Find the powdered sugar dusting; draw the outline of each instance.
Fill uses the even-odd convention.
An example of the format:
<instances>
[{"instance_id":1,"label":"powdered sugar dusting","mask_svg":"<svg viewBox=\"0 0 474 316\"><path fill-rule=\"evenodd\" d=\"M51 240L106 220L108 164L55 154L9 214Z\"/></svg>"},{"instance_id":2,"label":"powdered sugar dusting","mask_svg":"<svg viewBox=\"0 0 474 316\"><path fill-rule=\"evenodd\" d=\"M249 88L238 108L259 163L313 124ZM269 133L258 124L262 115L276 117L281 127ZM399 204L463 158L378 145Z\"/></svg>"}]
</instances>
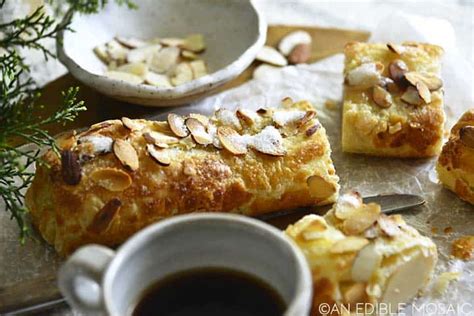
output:
<instances>
[{"instance_id":1,"label":"powdered sugar dusting","mask_svg":"<svg viewBox=\"0 0 474 316\"><path fill-rule=\"evenodd\" d=\"M290 111L276 111L274 112L272 117L274 122L280 126L284 126L291 123L299 120L303 118L306 113L305 111L297 110L292 110Z\"/></svg>"},{"instance_id":2,"label":"powdered sugar dusting","mask_svg":"<svg viewBox=\"0 0 474 316\"><path fill-rule=\"evenodd\" d=\"M112 149L113 139L109 137L105 136L97 135L91 135L87 136L84 136L79 139L79 143L91 143L94 149L94 153L107 153L112 151Z\"/></svg>"}]
</instances>

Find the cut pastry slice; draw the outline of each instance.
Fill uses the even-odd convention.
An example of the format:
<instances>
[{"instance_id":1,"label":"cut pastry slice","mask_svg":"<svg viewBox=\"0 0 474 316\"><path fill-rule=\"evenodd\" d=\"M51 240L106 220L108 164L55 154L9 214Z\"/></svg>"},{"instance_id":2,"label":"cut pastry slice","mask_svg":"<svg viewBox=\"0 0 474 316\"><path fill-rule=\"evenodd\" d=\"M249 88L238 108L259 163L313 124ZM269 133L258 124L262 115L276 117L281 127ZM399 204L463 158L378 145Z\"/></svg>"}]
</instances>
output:
<instances>
[{"instance_id":1,"label":"cut pastry slice","mask_svg":"<svg viewBox=\"0 0 474 316\"><path fill-rule=\"evenodd\" d=\"M441 149L445 116L443 109L443 83L440 77L440 61L443 51L440 46L408 42L401 45L391 44L378 44L353 42L346 45L345 52L343 120L342 127L342 147L345 152L358 153L380 156L405 157L429 157L438 155Z\"/></svg>"},{"instance_id":2,"label":"cut pastry slice","mask_svg":"<svg viewBox=\"0 0 474 316\"><path fill-rule=\"evenodd\" d=\"M399 215L387 216L379 213L379 218L374 221L368 208L381 208L375 204L365 205L352 195L340 197L333 209L324 216L308 215L286 229L286 234L296 242L305 255L312 271L314 286L313 315L321 315L317 312L322 304L333 304L337 307L343 304L353 311L359 306L366 304L378 306L382 303L389 308L388 312L396 314L399 304L407 303L422 291L431 279L437 259L437 249L433 241L421 235L413 228L407 225ZM343 231L347 223L356 220L360 221L362 217L367 217L367 221L373 222L371 226L354 234L348 234ZM397 233L389 236L385 230L389 224L395 226ZM385 221L384 228L380 224L379 219Z\"/></svg>"},{"instance_id":3,"label":"cut pastry slice","mask_svg":"<svg viewBox=\"0 0 474 316\"><path fill-rule=\"evenodd\" d=\"M474 205L474 109L471 109L463 115L452 129L448 142L444 146L440 156L436 167L440 181L448 188L455 193L462 199Z\"/></svg>"},{"instance_id":4,"label":"cut pastry slice","mask_svg":"<svg viewBox=\"0 0 474 316\"><path fill-rule=\"evenodd\" d=\"M318 121L314 109L307 101L288 104L289 108L267 109L263 111L221 109L209 117L191 113L185 116L171 115L163 122L127 119L108 121L95 125L85 132L58 140L60 150L65 152L62 159L50 150L42 159L47 163L38 165L34 181L28 191L26 201L35 225L47 241L52 244L60 254L66 255L85 243L97 243L112 246L120 244L139 229L163 218L193 212L228 212L252 216L300 207L334 203L339 191L338 179L330 157L331 151L325 130ZM93 223L110 205L117 207L105 223ZM84 141L93 139L102 150L91 150L92 144ZM274 121L284 122L283 127ZM82 140L79 145L75 138Z\"/></svg>"}]
</instances>

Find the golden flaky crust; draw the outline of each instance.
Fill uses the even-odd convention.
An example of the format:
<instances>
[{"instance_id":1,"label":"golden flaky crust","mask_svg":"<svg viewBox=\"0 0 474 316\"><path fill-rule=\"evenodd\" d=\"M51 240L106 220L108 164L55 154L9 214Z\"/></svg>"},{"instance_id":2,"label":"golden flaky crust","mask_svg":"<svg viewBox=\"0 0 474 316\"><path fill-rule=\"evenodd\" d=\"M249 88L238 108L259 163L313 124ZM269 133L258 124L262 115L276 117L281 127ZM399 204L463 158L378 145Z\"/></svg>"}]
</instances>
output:
<instances>
[{"instance_id":1,"label":"golden flaky crust","mask_svg":"<svg viewBox=\"0 0 474 316\"><path fill-rule=\"evenodd\" d=\"M406 157L428 157L438 155L441 149L445 117L443 109L443 90L439 88L431 91L431 100L420 105L412 105L402 100L402 95L406 90L408 82L403 77L398 86L391 81L390 64L397 60L405 64L408 72L413 72L440 76L440 61L443 51L441 47L434 45L408 42L401 45L396 45L400 53L391 50L387 44L373 44L354 42L346 45L345 50L345 68L344 73L346 77L344 96L343 112L342 145L345 152L361 153L379 156ZM374 87L352 86L347 82L347 75L356 68L367 63L376 63L382 79L377 85L384 87L380 91L388 91L391 105L386 107L380 106L374 102Z\"/></svg>"},{"instance_id":2,"label":"golden flaky crust","mask_svg":"<svg viewBox=\"0 0 474 316\"><path fill-rule=\"evenodd\" d=\"M437 170L440 181L448 188L454 192L462 199L474 205L474 147L470 147L461 140L460 132L463 127L474 126L474 108L464 114L452 129L448 142L444 146L439 158L437 166Z\"/></svg>"},{"instance_id":3,"label":"golden flaky crust","mask_svg":"<svg viewBox=\"0 0 474 316\"><path fill-rule=\"evenodd\" d=\"M127 121L128 125L139 125L139 130L132 131L119 120L107 121L93 126L87 131L78 135L68 134L57 141L63 153L77 153L80 163L80 182L71 185L77 178L77 174L64 169L65 165L74 167L75 160L65 156L61 158L50 151L43 156L44 164L38 164L34 180L27 193L26 201L35 225L47 241L52 244L60 254L67 255L80 246L89 243L97 243L112 246L119 244L141 228L159 220L174 215L195 212L233 212L251 216L290 208L333 203L339 190L338 181L330 156L330 149L324 128L320 126L316 117L309 116L309 120L290 123L286 126L278 126L273 120L273 111L280 112L285 110L269 110L264 114L257 114L259 122L252 124L244 120L233 122L243 127L238 130L240 134L255 135L267 126L276 126L283 136L283 148L287 152L280 156L272 156L250 148L246 154L236 155L225 149L218 149L211 144L206 146L197 144L189 135L166 149L172 159L168 167L159 163L147 152L147 140L144 136L144 132L157 131L170 136L174 136L167 122L137 120ZM113 150L118 146L122 149L129 143L138 155L138 167L134 172L133 162L126 167L117 157L130 162L130 155L118 155L113 152L88 155L90 143L84 142L84 136L108 136L114 141ZM312 106L307 102L299 102L290 105L289 112L297 110L304 113L313 112ZM214 115L210 122L216 126L226 125L233 119L219 119Z\"/></svg>"}]
</instances>

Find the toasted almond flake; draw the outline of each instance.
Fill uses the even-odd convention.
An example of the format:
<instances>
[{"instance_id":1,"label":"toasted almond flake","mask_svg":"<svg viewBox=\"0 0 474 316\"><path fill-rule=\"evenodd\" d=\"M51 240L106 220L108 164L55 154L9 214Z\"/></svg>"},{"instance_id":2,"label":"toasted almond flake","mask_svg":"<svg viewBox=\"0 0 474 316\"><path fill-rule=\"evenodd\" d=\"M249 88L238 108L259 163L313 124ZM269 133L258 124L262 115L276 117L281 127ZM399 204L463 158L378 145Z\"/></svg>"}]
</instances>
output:
<instances>
[{"instance_id":1,"label":"toasted almond flake","mask_svg":"<svg viewBox=\"0 0 474 316\"><path fill-rule=\"evenodd\" d=\"M408 68L405 62L401 60L393 60L389 65L389 73L390 77L394 82L398 84L402 84L405 79L404 75L407 71L408 73Z\"/></svg>"},{"instance_id":2,"label":"toasted almond flake","mask_svg":"<svg viewBox=\"0 0 474 316\"><path fill-rule=\"evenodd\" d=\"M283 139L279 131L275 127L271 126L266 126L262 131L257 134L253 136L250 146L259 152L273 156L284 156L286 153L283 143Z\"/></svg>"},{"instance_id":3,"label":"toasted almond flake","mask_svg":"<svg viewBox=\"0 0 474 316\"><path fill-rule=\"evenodd\" d=\"M370 243L360 250L355 259L352 266L351 272L352 280L356 282L368 282L374 273L379 267L383 257L381 253L377 250L374 243Z\"/></svg>"},{"instance_id":4,"label":"toasted almond flake","mask_svg":"<svg viewBox=\"0 0 474 316\"><path fill-rule=\"evenodd\" d=\"M259 108L256 112L261 115L263 115L267 113L268 111L267 109L263 108Z\"/></svg>"},{"instance_id":5,"label":"toasted almond flake","mask_svg":"<svg viewBox=\"0 0 474 316\"><path fill-rule=\"evenodd\" d=\"M324 219L320 217L317 217L309 223L301 233L302 233L303 238L307 241L318 239L324 237L328 227Z\"/></svg>"},{"instance_id":6,"label":"toasted almond flake","mask_svg":"<svg viewBox=\"0 0 474 316\"><path fill-rule=\"evenodd\" d=\"M389 126L388 130L389 134L393 135L394 134L402 130L402 126L401 122L397 122L396 124L392 125Z\"/></svg>"},{"instance_id":7,"label":"toasted almond flake","mask_svg":"<svg viewBox=\"0 0 474 316\"><path fill-rule=\"evenodd\" d=\"M148 66L145 64L141 62L136 62L138 63L130 63L120 66L115 70L117 71L124 72L136 75L143 79L145 78L148 72Z\"/></svg>"},{"instance_id":8,"label":"toasted almond flake","mask_svg":"<svg viewBox=\"0 0 474 316\"><path fill-rule=\"evenodd\" d=\"M125 172L119 169L113 168L104 168L102 169L98 169L92 172L90 176L91 179L100 186L110 191L116 192L123 191L129 187L132 183L131 177Z\"/></svg>"},{"instance_id":9,"label":"toasted almond flake","mask_svg":"<svg viewBox=\"0 0 474 316\"><path fill-rule=\"evenodd\" d=\"M255 112L251 110L247 109L238 109L236 112L236 116L242 121L246 124L251 125L252 125L261 121L261 119L259 115Z\"/></svg>"},{"instance_id":10,"label":"toasted almond flake","mask_svg":"<svg viewBox=\"0 0 474 316\"><path fill-rule=\"evenodd\" d=\"M207 145L212 143L213 141L212 137L208 134L204 125L198 120L194 118L187 118L185 121L186 126L189 130L195 142L202 145Z\"/></svg>"},{"instance_id":11,"label":"toasted almond flake","mask_svg":"<svg viewBox=\"0 0 474 316\"><path fill-rule=\"evenodd\" d=\"M153 54L150 64L150 69L155 72L162 74L167 72L177 65L180 52L179 48L175 47L166 47Z\"/></svg>"},{"instance_id":12,"label":"toasted almond flake","mask_svg":"<svg viewBox=\"0 0 474 316\"><path fill-rule=\"evenodd\" d=\"M175 144L179 142L179 139L175 137L171 136L169 136L160 132L154 131L148 131L150 132L145 132L143 135L145 139L147 142L155 145L162 148L166 148L171 144Z\"/></svg>"},{"instance_id":13,"label":"toasted almond flake","mask_svg":"<svg viewBox=\"0 0 474 316\"><path fill-rule=\"evenodd\" d=\"M375 226L373 225L364 231L364 234L363 234L365 238L372 239L378 238L380 236L379 229Z\"/></svg>"},{"instance_id":14,"label":"toasted almond flake","mask_svg":"<svg viewBox=\"0 0 474 316\"><path fill-rule=\"evenodd\" d=\"M307 182L311 196L312 197L319 200L323 200L327 199L336 193L336 187L331 183L325 179L321 176L317 175L313 175L313 176L308 177L306 182Z\"/></svg>"},{"instance_id":15,"label":"toasted almond flake","mask_svg":"<svg viewBox=\"0 0 474 316\"><path fill-rule=\"evenodd\" d=\"M118 198L114 198L109 200L94 217L90 224L87 226L87 231L94 234L99 234L104 232L108 230L117 212L120 208L122 204Z\"/></svg>"},{"instance_id":16,"label":"toasted almond flake","mask_svg":"<svg viewBox=\"0 0 474 316\"><path fill-rule=\"evenodd\" d=\"M380 79L380 74L379 65L375 63L364 63L359 66L353 69L346 74L346 80L349 85L361 88L368 88L373 86L379 83Z\"/></svg>"},{"instance_id":17,"label":"toasted almond flake","mask_svg":"<svg viewBox=\"0 0 474 316\"><path fill-rule=\"evenodd\" d=\"M193 74L193 78L195 79L199 78L208 74L206 65L204 61L202 60L197 60L190 62L189 65L191 69Z\"/></svg>"},{"instance_id":18,"label":"toasted almond flake","mask_svg":"<svg viewBox=\"0 0 474 316\"><path fill-rule=\"evenodd\" d=\"M459 135L461 143L465 146L470 148L474 148L474 126L463 126L459 131Z\"/></svg>"},{"instance_id":19,"label":"toasted almond flake","mask_svg":"<svg viewBox=\"0 0 474 316\"><path fill-rule=\"evenodd\" d=\"M182 50L181 52L181 56L188 59L193 60L195 60L199 58L199 56L198 55L191 51L186 50Z\"/></svg>"},{"instance_id":20,"label":"toasted almond flake","mask_svg":"<svg viewBox=\"0 0 474 316\"><path fill-rule=\"evenodd\" d=\"M109 137L100 135L86 135L88 136L83 136L78 139L79 144L85 143L89 143L92 144L93 153L91 154L99 154L108 153L112 151L112 149L113 139Z\"/></svg>"},{"instance_id":21,"label":"toasted almond flake","mask_svg":"<svg viewBox=\"0 0 474 316\"><path fill-rule=\"evenodd\" d=\"M160 164L166 166L170 165L171 163L171 157L169 156L169 152L165 149L158 149L152 144L147 144L147 151L152 158Z\"/></svg>"},{"instance_id":22,"label":"toasted almond flake","mask_svg":"<svg viewBox=\"0 0 474 316\"><path fill-rule=\"evenodd\" d=\"M409 104L417 106L418 106L424 103L419 94L419 93L415 87L409 86L406 90L401 97L401 100Z\"/></svg>"},{"instance_id":23,"label":"toasted almond flake","mask_svg":"<svg viewBox=\"0 0 474 316\"><path fill-rule=\"evenodd\" d=\"M281 102L282 106L288 108L290 108L294 103L294 102L291 97L286 97L281 100Z\"/></svg>"},{"instance_id":24,"label":"toasted almond flake","mask_svg":"<svg viewBox=\"0 0 474 316\"><path fill-rule=\"evenodd\" d=\"M424 84L430 91L434 91L439 89L443 86L443 82L442 81L439 77L434 74L429 73L407 72L404 75L405 79L412 85L415 86L420 82Z\"/></svg>"},{"instance_id":25,"label":"toasted almond flake","mask_svg":"<svg viewBox=\"0 0 474 316\"><path fill-rule=\"evenodd\" d=\"M148 45L150 46L145 46L133 49L128 52L127 57L127 61L130 63L142 62L147 64L151 63L154 54L155 54L160 50L161 46L159 45Z\"/></svg>"},{"instance_id":26,"label":"toasted almond flake","mask_svg":"<svg viewBox=\"0 0 474 316\"><path fill-rule=\"evenodd\" d=\"M275 111L272 116L273 121L278 125L276 126L284 127L282 126L288 125L299 122L305 117L306 113L305 111L299 110L282 110L278 111Z\"/></svg>"},{"instance_id":27,"label":"toasted almond flake","mask_svg":"<svg viewBox=\"0 0 474 316\"><path fill-rule=\"evenodd\" d=\"M344 303L350 305L355 306L358 304L366 303L367 301L368 296L366 292L366 287L367 287L366 283L360 282L359 283L355 283L350 286L345 292L343 296L344 298Z\"/></svg>"},{"instance_id":28,"label":"toasted almond flake","mask_svg":"<svg viewBox=\"0 0 474 316\"><path fill-rule=\"evenodd\" d=\"M349 236L345 238L337 241L333 244L333 245L330 250L330 253L339 254L349 252L354 252L358 251L367 245L370 241L365 238L356 236Z\"/></svg>"},{"instance_id":29,"label":"toasted almond flake","mask_svg":"<svg viewBox=\"0 0 474 316\"><path fill-rule=\"evenodd\" d=\"M222 126L217 129L217 135L219 140L223 147L233 154L237 155L241 155L247 153L247 145L239 141L240 136L235 130L230 127L226 126Z\"/></svg>"},{"instance_id":30,"label":"toasted almond flake","mask_svg":"<svg viewBox=\"0 0 474 316\"><path fill-rule=\"evenodd\" d=\"M99 46L94 47L93 51L99 59L103 62L107 64L110 62L110 58L108 54L107 49L105 45L97 45Z\"/></svg>"},{"instance_id":31,"label":"toasted almond flake","mask_svg":"<svg viewBox=\"0 0 474 316\"><path fill-rule=\"evenodd\" d=\"M80 163L78 154L76 152L69 150L63 150L61 153L61 175L64 182L69 185L78 185L82 177L82 171Z\"/></svg>"},{"instance_id":32,"label":"toasted almond flake","mask_svg":"<svg viewBox=\"0 0 474 316\"><path fill-rule=\"evenodd\" d=\"M288 62L291 64L298 64L307 63L311 57L311 45L307 44L297 44L288 56Z\"/></svg>"},{"instance_id":33,"label":"toasted almond flake","mask_svg":"<svg viewBox=\"0 0 474 316\"><path fill-rule=\"evenodd\" d=\"M168 76L150 71L146 74L145 81L148 84L158 87L165 88L171 88L173 87L168 77Z\"/></svg>"},{"instance_id":34,"label":"toasted almond flake","mask_svg":"<svg viewBox=\"0 0 474 316\"><path fill-rule=\"evenodd\" d=\"M181 137L185 137L189 135L189 131L185 124L185 118L177 114L171 113L170 113L167 118L167 120L171 130L176 136Z\"/></svg>"},{"instance_id":35,"label":"toasted almond flake","mask_svg":"<svg viewBox=\"0 0 474 316\"><path fill-rule=\"evenodd\" d=\"M135 84L139 84L143 82L142 78L136 75L125 72L113 71L107 71L105 74L106 77L128 83Z\"/></svg>"},{"instance_id":36,"label":"toasted almond flake","mask_svg":"<svg viewBox=\"0 0 474 316\"><path fill-rule=\"evenodd\" d=\"M256 60L257 60L277 66L285 66L289 63L288 62L284 56L278 52L275 48L268 46L263 46L261 50L257 53Z\"/></svg>"},{"instance_id":37,"label":"toasted almond flake","mask_svg":"<svg viewBox=\"0 0 474 316\"><path fill-rule=\"evenodd\" d=\"M306 111L305 115L299 120L296 123L298 128L304 127L304 126L314 118L316 117L316 112L314 111Z\"/></svg>"},{"instance_id":38,"label":"toasted almond flake","mask_svg":"<svg viewBox=\"0 0 474 316\"><path fill-rule=\"evenodd\" d=\"M335 216L339 219L343 220L348 218L358 209L363 205L362 197L358 192L354 191L341 195L338 199L335 205Z\"/></svg>"},{"instance_id":39,"label":"toasted almond flake","mask_svg":"<svg viewBox=\"0 0 474 316\"><path fill-rule=\"evenodd\" d=\"M387 236L391 237L395 237L401 234L402 233L397 223L390 217L385 215L386 214L381 214L379 218L377 219L377 223L383 233L384 232Z\"/></svg>"},{"instance_id":40,"label":"toasted almond flake","mask_svg":"<svg viewBox=\"0 0 474 316\"><path fill-rule=\"evenodd\" d=\"M206 116L201 114L195 113L191 113L190 112L189 117L196 119L202 123L205 127L208 127L209 122L209 118Z\"/></svg>"},{"instance_id":41,"label":"toasted almond flake","mask_svg":"<svg viewBox=\"0 0 474 316\"><path fill-rule=\"evenodd\" d=\"M115 40L110 40L106 45L108 55L111 59L116 60L120 60L122 61L126 59L129 50L123 46Z\"/></svg>"},{"instance_id":42,"label":"toasted almond flake","mask_svg":"<svg viewBox=\"0 0 474 316\"><path fill-rule=\"evenodd\" d=\"M281 77L281 67L271 65L262 63L263 64L258 65L253 72L253 78L257 80L274 80L275 77Z\"/></svg>"},{"instance_id":43,"label":"toasted almond flake","mask_svg":"<svg viewBox=\"0 0 474 316\"><path fill-rule=\"evenodd\" d=\"M363 232L367 229L374 224L379 217L381 212L380 205L373 203L363 205L355 211L344 221L342 230L345 234L350 235L355 235L359 234Z\"/></svg>"},{"instance_id":44,"label":"toasted almond flake","mask_svg":"<svg viewBox=\"0 0 474 316\"><path fill-rule=\"evenodd\" d=\"M401 45L394 44L392 43L388 43L387 46L387 48L391 51L396 54L401 55L406 51L406 48Z\"/></svg>"},{"instance_id":45,"label":"toasted almond flake","mask_svg":"<svg viewBox=\"0 0 474 316\"><path fill-rule=\"evenodd\" d=\"M322 126L318 123L314 125L313 125L307 129L305 133L307 137L309 137L316 133L321 127Z\"/></svg>"},{"instance_id":46,"label":"toasted almond flake","mask_svg":"<svg viewBox=\"0 0 474 316\"><path fill-rule=\"evenodd\" d=\"M430 91L426 85L422 82L421 81L416 83L416 88L420 97L422 98L425 103L429 104L431 101L431 95Z\"/></svg>"},{"instance_id":47,"label":"toasted almond flake","mask_svg":"<svg viewBox=\"0 0 474 316\"><path fill-rule=\"evenodd\" d=\"M173 47L182 46L184 42L184 39L178 38L163 38L161 39L160 40L160 44L165 45L163 46L168 46Z\"/></svg>"},{"instance_id":48,"label":"toasted almond flake","mask_svg":"<svg viewBox=\"0 0 474 316\"><path fill-rule=\"evenodd\" d=\"M373 99L376 104L382 108L388 108L392 105L393 101L391 96L390 93L383 88L379 86L374 86L373 89Z\"/></svg>"},{"instance_id":49,"label":"toasted almond flake","mask_svg":"<svg viewBox=\"0 0 474 316\"><path fill-rule=\"evenodd\" d=\"M121 120L124 126L130 130L133 131L137 131L142 130L145 126L145 124L141 123L136 120L132 120L132 119L126 117L122 117Z\"/></svg>"},{"instance_id":50,"label":"toasted almond flake","mask_svg":"<svg viewBox=\"0 0 474 316\"><path fill-rule=\"evenodd\" d=\"M193 80L193 72L191 68L189 63L182 63L178 64L174 71L174 75L171 79L171 83L175 86L177 86Z\"/></svg>"},{"instance_id":51,"label":"toasted almond flake","mask_svg":"<svg viewBox=\"0 0 474 316\"><path fill-rule=\"evenodd\" d=\"M113 151L118 160L122 163L123 166L133 171L137 170L139 167L139 161L137 153L133 146L128 142L121 139L116 139L113 145Z\"/></svg>"},{"instance_id":52,"label":"toasted almond flake","mask_svg":"<svg viewBox=\"0 0 474 316\"><path fill-rule=\"evenodd\" d=\"M220 109L215 112L216 118L224 125L228 125L239 130L243 129L242 128L242 124L241 126L240 121L236 115L236 113L227 109Z\"/></svg>"},{"instance_id":53,"label":"toasted almond flake","mask_svg":"<svg viewBox=\"0 0 474 316\"><path fill-rule=\"evenodd\" d=\"M288 56L294 49L297 45L303 44L310 45L312 41L311 35L308 32L300 30L299 31L295 31L288 34L284 37L283 37L279 43L278 48L278 49L284 56Z\"/></svg>"},{"instance_id":54,"label":"toasted almond flake","mask_svg":"<svg viewBox=\"0 0 474 316\"><path fill-rule=\"evenodd\" d=\"M197 53L204 51L206 47L204 41L204 36L201 34L192 34L185 38L182 44L179 46L183 48L183 49Z\"/></svg>"},{"instance_id":55,"label":"toasted almond flake","mask_svg":"<svg viewBox=\"0 0 474 316\"><path fill-rule=\"evenodd\" d=\"M136 48L146 46L148 45L148 43L142 40L135 38L131 37L117 36L114 38L121 44L129 48Z\"/></svg>"}]
</instances>

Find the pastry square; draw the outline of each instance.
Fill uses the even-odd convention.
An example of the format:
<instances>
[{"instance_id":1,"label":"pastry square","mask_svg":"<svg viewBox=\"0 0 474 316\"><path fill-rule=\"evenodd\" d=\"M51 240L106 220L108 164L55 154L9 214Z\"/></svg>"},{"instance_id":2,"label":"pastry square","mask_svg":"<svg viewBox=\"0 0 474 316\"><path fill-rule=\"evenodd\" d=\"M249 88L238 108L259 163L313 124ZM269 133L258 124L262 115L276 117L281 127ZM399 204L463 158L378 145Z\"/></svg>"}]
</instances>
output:
<instances>
[{"instance_id":1,"label":"pastry square","mask_svg":"<svg viewBox=\"0 0 474 316\"><path fill-rule=\"evenodd\" d=\"M329 204L335 202L339 189L338 180L330 155L331 151L326 132L319 122L312 105L304 101L294 103L286 98L284 108L252 110L242 109L235 111L221 109L210 117L194 113L184 116L170 114L167 121L134 120L126 118L98 123L82 133L68 133L58 140L61 157L50 151L42 158L47 164L38 164L34 181L26 194L26 203L35 225L44 237L61 255L67 255L85 243L96 243L112 246L118 245L138 230L156 221L176 215L194 212L227 212L252 216L300 207Z\"/></svg>"},{"instance_id":2,"label":"pastry square","mask_svg":"<svg viewBox=\"0 0 474 316\"><path fill-rule=\"evenodd\" d=\"M465 113L453 127L448 141L443 147L436 167L440 181L448 188L454 192L462 199L474 205L474 108Z\"/></svg>"},{"instance_id":3,"label":"pastry square","mask_svg":"<svg viewBox=\"0 0 474 316\"><path fill-rule=\"evenodd\" d=\"M435 45L407 42L401 45L391 44L379 44L354 42L345 45L344 94L342 121L342 143L343 151L378 156L405 157L428 157L438 155L441 150L445 117L443 109L443 83L440 77L440 60L444 49Z\"/></svg>"}]
</instances>

